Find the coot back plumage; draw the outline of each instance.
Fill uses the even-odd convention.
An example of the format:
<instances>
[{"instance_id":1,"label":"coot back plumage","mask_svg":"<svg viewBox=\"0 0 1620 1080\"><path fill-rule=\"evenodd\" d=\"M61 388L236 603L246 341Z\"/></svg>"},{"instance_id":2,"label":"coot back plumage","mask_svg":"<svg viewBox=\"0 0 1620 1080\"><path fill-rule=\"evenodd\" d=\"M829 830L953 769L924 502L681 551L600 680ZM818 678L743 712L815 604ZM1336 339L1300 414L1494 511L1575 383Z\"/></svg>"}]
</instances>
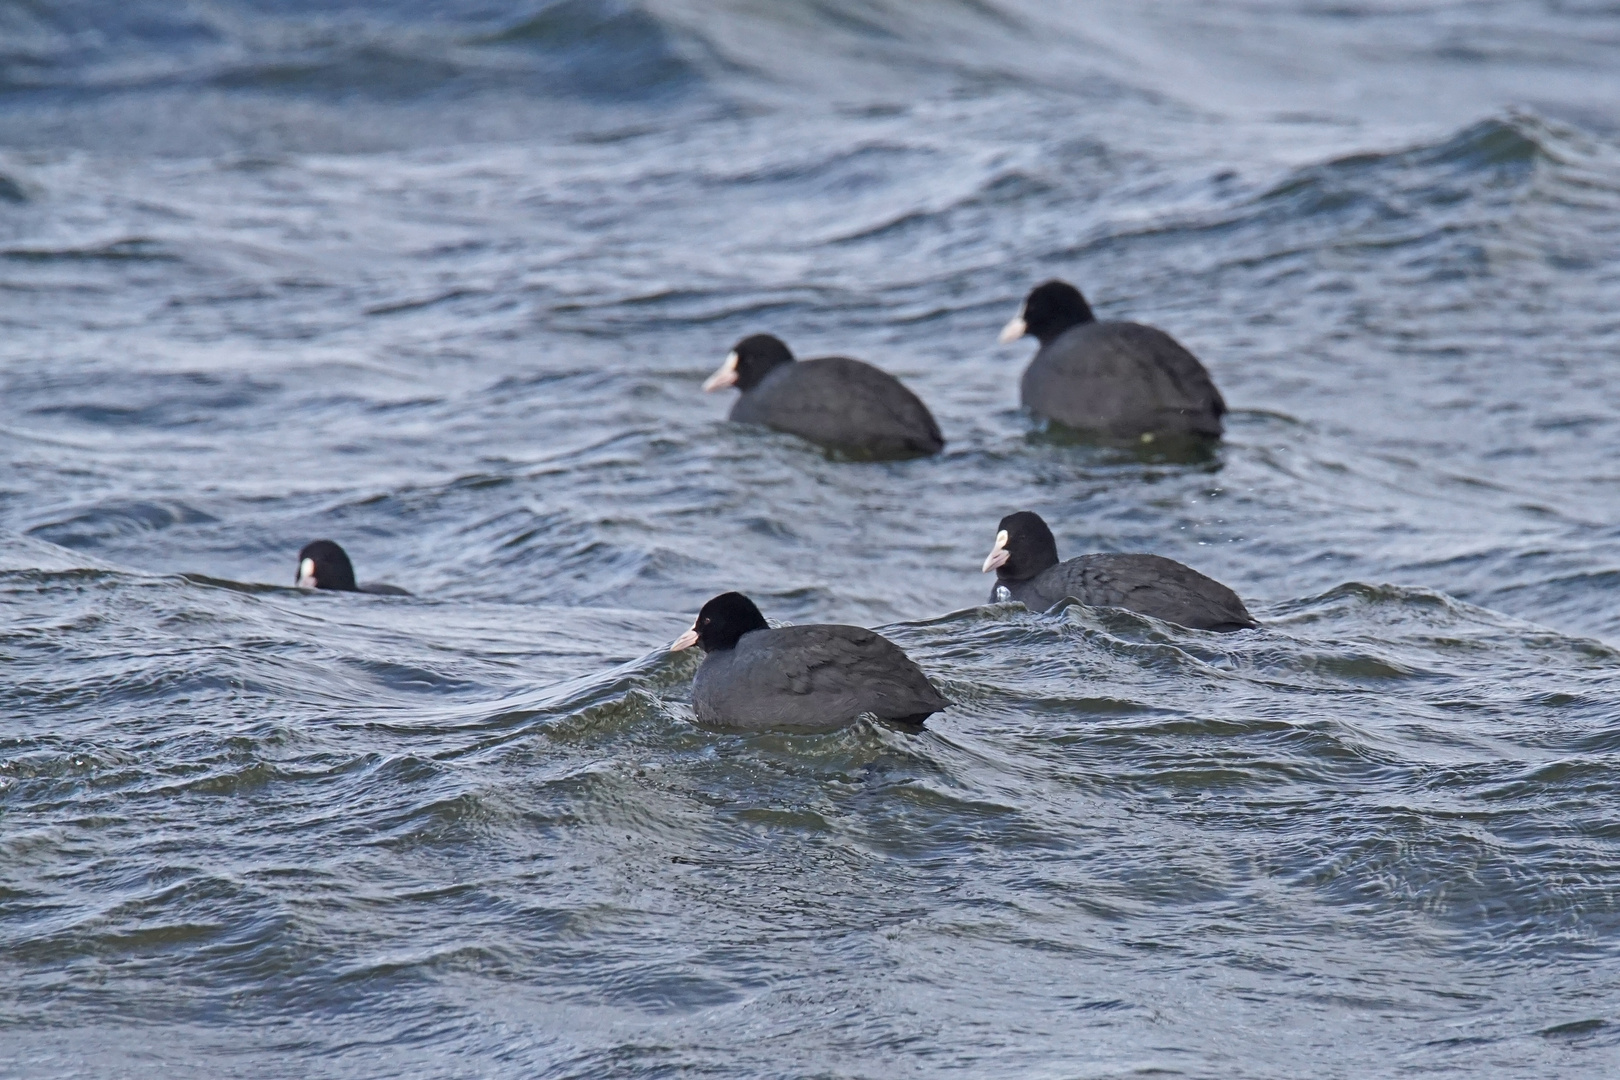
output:
<instances>
[{"instance_id":1,"label":"coot back plumage","mask_svg":"<svg viewBox=\"0 0 1620 1080\"><path fill-rule=\"evenodd\" d=\"M866 713L888 722L916 725L949 705L914 662L897 645L872 630L848 625L824 624L770 628L751 599L732 591L706 602L690 630L670 646L676 651L700 644L706 654L693 682L692 700L699 722L716 726L808 732L831 730L848 725Z\"/></svg>"}]
</instances>

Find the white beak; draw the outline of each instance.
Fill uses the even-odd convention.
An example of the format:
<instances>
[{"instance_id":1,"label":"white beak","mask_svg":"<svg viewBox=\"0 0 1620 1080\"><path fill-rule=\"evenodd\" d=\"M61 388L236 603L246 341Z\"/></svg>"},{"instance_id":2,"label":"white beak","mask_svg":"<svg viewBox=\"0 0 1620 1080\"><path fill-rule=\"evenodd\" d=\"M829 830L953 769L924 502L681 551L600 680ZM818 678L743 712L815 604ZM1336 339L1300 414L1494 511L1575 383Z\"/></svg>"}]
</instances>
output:
<instances>
[{"instance_id":1,"label":"white beak","mask_svg":"<svg viewBox=\"0 0 1620 1080\"><path fill-rule=\"evenodd\" d=\"M318 588L315 574L315 562L309 558L305 558L300 563L297 581L297 588L312 589Z\"/></svg>"},{"instance_id":2,"label":"white beak","mask_svg":"<svg viewBox=\"0 0 1620 1080\"><path fill-rule=\"evenodd\" d=\"M737 368L739 359L737 353L734 349L728 355L723 363L702 385L702 391L707 392L735 385L738 379Z\"/></svg>"},{"instance_id":3,"label":"white beak","mask_svg":"<svg viewBox=\"0 0 1620 1080\"><path fill-rule=\"evenodd\" d=\"M684 633L671 644L669 651L674 652L685 650L697 644L699 637L696 625Z\"/></svg>"},{"instance_id":4,"label":"white beak","mask_svg":"<svg viewBox=\"0 0 1620 1080\"><path fill-rule=\"evenodd\" d=\"M1008 538L1007 530L1000 530L997 535L991 552L984 561L981 572L987 572L1000 567L1008 561L1011 553L1007 550Z\"/></svg>"},{"instance_id":5,"label":"white beak","mask_svg":"<svg viewBox=\"0 0 1620 1080\"><path fill-rule=\"evenodd\" d=\"M1007 323L1000 333L998 339L1000 343L1009 343L1025 336L1028 330L1022 311Z\"/></svg>"}]
</instances>

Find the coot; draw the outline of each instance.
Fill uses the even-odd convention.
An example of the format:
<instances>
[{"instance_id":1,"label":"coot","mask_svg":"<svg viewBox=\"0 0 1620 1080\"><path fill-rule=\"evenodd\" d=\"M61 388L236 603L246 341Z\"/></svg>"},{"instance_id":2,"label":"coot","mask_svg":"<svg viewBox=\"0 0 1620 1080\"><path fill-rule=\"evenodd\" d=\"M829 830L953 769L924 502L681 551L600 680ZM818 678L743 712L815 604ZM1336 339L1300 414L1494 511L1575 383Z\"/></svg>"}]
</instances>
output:
<instances>
[{"instance_id":1,"label":"coot","mask_svg":"<svg viewBox=\"0 0 1620 1080\"><path fill-rule=\"evenodd\" d=\"M945 445L938 426L924 403L896 378L862 361L839 356L797 361L781 339L761 333L739 341L719 369L702 384L705 392L735 385L742 392L728 416L731 421L763 425L854 456L874 458L901 458L937 454Z\"/></svg>"},{"instance_id":2,"label":"coot","mask_svg":"<svg viewBox=\"0 0 1620 1080\"><path fill-rule=\"evenodd\" d=\"M826 731L846 726L865 713L892 723L916 725L950 704L899 647L872 630L846 625L820 624L770 628L750 598L730 591L706 602L691 628L670 646L672 652L699 645L707 653L694 679L692 700L699 721L709 725L751 729Z\"/></svg>"},{"instance_id":3,"label":"coot","mask_svg":"<svg viewBox=\"0 0 1620 1080\"><path fill-rule=\"evenodd\" d=\"M992 551L983 564L982 571L997 570L997 584L991 593L990 602L1020 601L1033 611L1044 611L1068 597L1090 606L1122 608L1195 629L1231 631L1258 626L1238 596L1229 588L1173 560L1152 554L1090 554L1059 562L1055 538L1041 516L1025 510L1002 518Z\"/></svg>"},{"instance_id":4,"label":"coot","mask_svg":"<svg viewBox=\"0 0 1620 1080\"><path fill-rule=\"evenodd\" d=\"M317 540L305 545L298 555L298 568L295 583L299 588L344 591L356 591L381 595L409 596L409 592L396 586L385 584L357 585L354 570L348 555L341 546L330 540Z\"/></svg>"},{"instance_id":5,"label":"coot","mask_svg":"<svg viewBox=\"0 0 1620 1080\"><path fill-rule=\"evenodd\" d=\"M1054 279L1032 289L1019 312L1000 333L1003 344L1032 333L1041 346L1021 379L1021 401L1033 412L1075 430L1129 441L1149 441L1158 436L1220 437L1226 405L1201 362L1171 336L1154 327L1131 322L1098 322L1078 288Z\"/></svg>"}]
</instances>

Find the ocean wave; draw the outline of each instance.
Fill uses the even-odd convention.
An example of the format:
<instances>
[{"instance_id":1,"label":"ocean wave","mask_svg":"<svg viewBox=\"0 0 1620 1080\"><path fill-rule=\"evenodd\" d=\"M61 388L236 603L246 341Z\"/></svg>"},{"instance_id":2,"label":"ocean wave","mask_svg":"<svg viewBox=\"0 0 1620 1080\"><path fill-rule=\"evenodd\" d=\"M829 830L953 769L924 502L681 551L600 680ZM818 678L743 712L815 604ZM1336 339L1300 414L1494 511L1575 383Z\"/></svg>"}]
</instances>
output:
<instances>
[{"instance_id":1,"label":"ocean wave","mask_svg":"<svg viewBox=\"0 0 1620 1080\"><path fill-rule=\"evenodd\" d=\"M587 96L614 98L640 97L688 88L702 81L702 74L670 27L638 6L613 0L562 0L509 27L473 40L472 44L528 51L537 50L560 61L555 76L559 84Z\"/></svg>"},{"instance_id":2,"label":"ocean wave","mask_svg":"<svg viewBox=\"0 0 1620 1080\"><path fill-rule=\"evenodd\" d=\"M916 81L1052 85L1093 97L1140 92L1118 78L1122 67L1069 17L1035 19L1014 5L983 0L859 3L848 0L732 0L697 11L670 0L552 0L505 13L471 1L429 6L357 0L329 5L268 4L237 0L179 8L158 0L70 0L50 5L0 0L0 98L46 101L187 88L322 98L353 97L401 100L485 92L604 101L675 100L707 86L730 98L767 88L777 103L813 89L863 86L882 95L915 89Z\"/></svg>"},{"instance_id":3,"label":"ocean wave","mask_svg":"<svg viewBox=\"0 0 1620 1080\"><path fill-rule=\"evenodd\" d=\"M32 199L31 186L15 175L0 171L0 202L19 203L26 203Z\"/></svg>"},{"instance_id":4,"label":"ocean wave","mask_svg":"<svg viewBox=\"0 0 1620 1080\"><path fill-rule=\"evenodd\" d=\"M1254 186L1221 185L1186 207L1169 207L1145 218L1135 212L1111 216L1105 208L1077 241L1056 246L1047 257L1064 262L1108 259L1123 246L1193 245L1211 269L1229 268L1266 273L1276 280L1304 272L1307 283L1318 281L1322 267L1341 257L1397 262L1408 281L1443 282L1492 276L1506 265L1537 262L1552 268L1593 269L1614 262L1613 240L1606 231L1573 234L1558 225L1558 212L1573 205L1585 211L1620 208L1620 154L1587 134L1520 109L1474 123L1440 139L1388 151L1361 152L1291 169L1283 176ZM961 211L954 207L928 218L946 220Z\"/></svg>"},{"instance_id":5,"label":"ocean wave","mask_svg":"<svg viewBox=\"0 0 1620 1080\"><path fill-rule=\"evenodd\" d=\"M1377 217L1401 218L1415 215L1417 206L1448 207L1495 189L1522 187L1537 164L1560 161L1548 148L1557 146L1559 133L1547 123L1525 113L1481 121L1437 143L1384 153L1359 153L1303 169L1258 195L1256 205L1285 204L1289 217L1306 218L1321 214L1335 215L1348 211L1366 211Z\"/></svg>"},{"instance_id":6,"label":"ocean wave","mask_svg":"<svg viewBox=\"0 0 1620 1080\"><path fill-rule=\"evenodd\" d=\"M183 258L162 241L151 237L133 236L82 245L60 246L17 246L0 248L0 259L28 262L179 262Z\"/></svg>"},{"instance_id":7,"label":"ocean wave","mask_svg":"<svg viewBox=\"0 0 1620 1080\"><path fill-rule=\"evenodd\" d=\"M27 534L67 548L94 547L111 539L133 533L167 529L175 526L214 522L214 517L177 500L138 500L114 499L83 509L73 511L62 517L34 525L26 530Z\"/></svg>"},{"instance_id":8,"label":"ocean wave","mask_svg":"<svg viewBox=\"0 0 1620 1080\"><path fill-rule=\"evenodd\" d=\"M117 572L117 567L93 556L36 537L0 528L0 574L21 574L25 575L69 573L100 574Z\"/></svg>"},{"instance_id":9,"label":"ocean wave","mask_svg":"<svg viewBox=\"0 0 1620 1080\"><path fill-rule=\"evenodd\" d=\"M0 6L0 68L0 95L99 95L190 87L316 97L353 96L395 99L496 90L591 99L643 99L679 92L704 80L675 30L637 5L619 0L560 0L516 21L503 23L484 6L414 11L380 3L337 5L327 8L230 3L181 10L153 0L117 4L84 0L45 7L6 0Z\"/></svg>"}]
</instances>

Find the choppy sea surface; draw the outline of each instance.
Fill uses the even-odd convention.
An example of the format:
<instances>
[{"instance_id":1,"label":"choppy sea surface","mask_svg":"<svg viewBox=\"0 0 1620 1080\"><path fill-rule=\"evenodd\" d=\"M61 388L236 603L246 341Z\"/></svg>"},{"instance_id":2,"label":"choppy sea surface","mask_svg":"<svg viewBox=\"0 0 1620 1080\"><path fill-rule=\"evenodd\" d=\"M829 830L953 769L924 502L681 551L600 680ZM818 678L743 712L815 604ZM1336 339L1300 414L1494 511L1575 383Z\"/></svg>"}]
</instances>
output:
<instances>
[{"instance_id":1,"label":"choppy sea surface","mask_svg":"<svg viewBox=\"0 0 1620 1080\"><path fill-rule=\"evenodd\" d=\"M1615 1077L1620 1049L1620 6L1598 1L1363 2L998 0L420 0L0 0L0 1074L10 1077ZM696 657L663 652L706 597L738 588L776 619L882 625L957 703L916 736L869 724L822 736L720 733L695 726L687 697ZM1202 355L1233 409L1225 443L1202 457L1132 453L1049 437L1016 408L1029 345L994 342L1027 288L1052 275L1080 284L1102 315L1157 323ZM898 373L933 407L950 444L938 459L861 465L723 419L730 402L698 386L738 337L774 331L802 354L851 353ZM986 607L981 562L1001 514L1028 507L1048 518L1064 551L1158 551L1233 585L1265 628L1212 636L1108 610ZM407 586L409 600L293 590L297 548L319 536L345 544L364 579Z\"/></svg>"}]
</instances>

